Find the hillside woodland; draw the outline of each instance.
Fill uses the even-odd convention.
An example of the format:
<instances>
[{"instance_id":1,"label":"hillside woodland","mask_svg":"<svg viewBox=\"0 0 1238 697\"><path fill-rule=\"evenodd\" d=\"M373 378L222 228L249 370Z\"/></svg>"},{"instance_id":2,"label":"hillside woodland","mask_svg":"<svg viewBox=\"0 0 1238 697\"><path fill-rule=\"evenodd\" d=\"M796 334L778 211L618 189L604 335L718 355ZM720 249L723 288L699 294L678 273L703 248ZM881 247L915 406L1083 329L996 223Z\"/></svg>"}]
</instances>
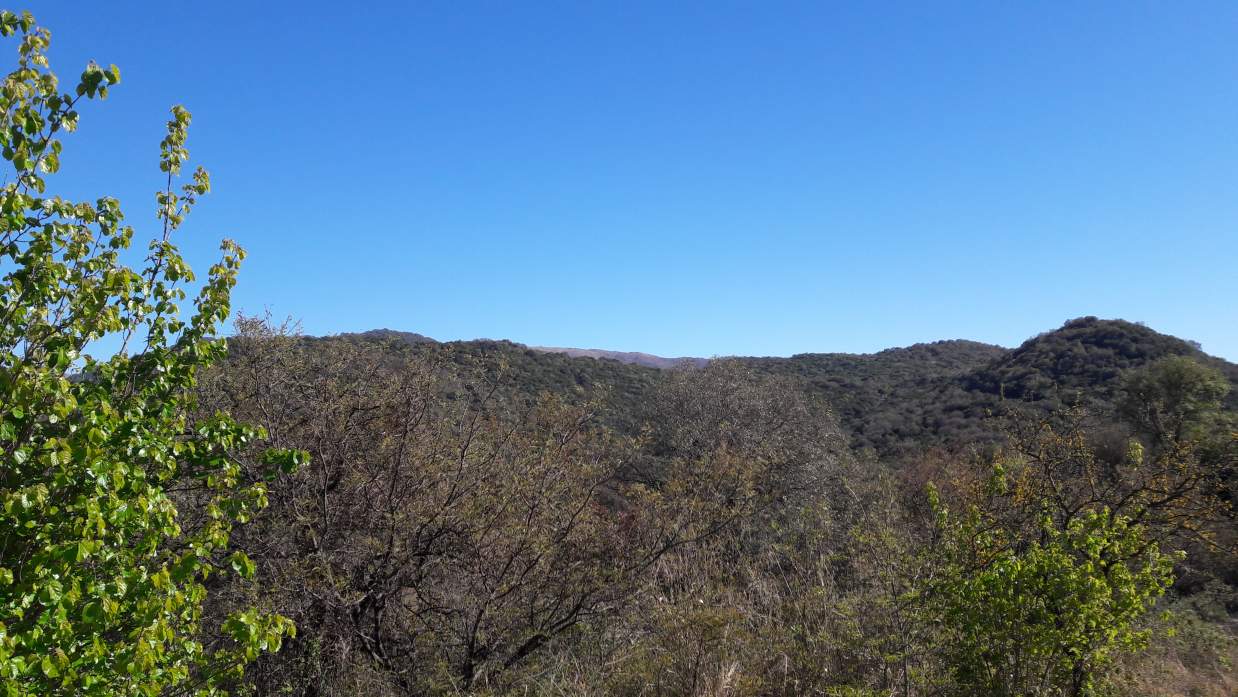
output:
<instances>
[{"instance_id":1,"label":"hillside woodland","mask_svg":"<svg viewBox=\"0 0 1238 697\"><path fill-rule=\"evenodd\" d=\"M248 668L246 680L262 694L529 694L806 695L817 694L1229 694L1235 685L1233 522L1234 412L1227 407L1235 368L1183 342L1132 323L1082 318L1010 350L967 341L947 341L861 356L822 354L788 358L726 359L670 370L536 351L507 341L436 343L389 333L309 339L263 318L242 320L227 357L201 384L203 413L224 410L265 428L272 446L308 450L309 465L270 484L270 507L233 537L259 568L255 578L212 594L222 607L255 602L293 620L298 636Z\"/></svg>"},{"instance_id":2,"label":"hillside woodland","mask_svg":"<svg viewBox=\"0 0 1238 697\"><path fill-rule=\"evenodd\" d=\"M174 241L185 218L211 188L206 170L185 171L190 113L175 106L160 148L156 227L143 258L116 199L75 202L45 192L82 110L120 83L119 69L90 64L73 89L63 90L46 57L52 36L27 13L0 12L0 34L18 43L18 63L0 88L0 150L9 169L0 188L0 695L516 696L934 696L1233 695L1238 689L1236 528L1231 505L1238 485L1238 367L1136 323L1082 317L1011 350L968 341L946 341L866 354L677 361L666 368L538 350L505 341L441 342L389 330L325 337L302 337L294 323L234 314L230 299L245 251L227 240L205 277L197 281Z\"/></svg>"}]
</instances>

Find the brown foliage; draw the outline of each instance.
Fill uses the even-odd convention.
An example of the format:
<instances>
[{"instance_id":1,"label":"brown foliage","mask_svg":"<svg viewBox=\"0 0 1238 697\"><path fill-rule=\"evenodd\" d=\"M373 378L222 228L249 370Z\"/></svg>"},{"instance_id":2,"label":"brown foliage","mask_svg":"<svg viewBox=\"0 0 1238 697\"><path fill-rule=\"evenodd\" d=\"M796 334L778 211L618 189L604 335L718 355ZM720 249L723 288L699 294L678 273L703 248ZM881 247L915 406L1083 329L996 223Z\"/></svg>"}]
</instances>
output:
<instances>
[{"instance_id":1,"label":"brown foliage","mask_svg":"<svg viewBox=\"0 0 1238 697\"><path fill-rule=\"evenodd\" d=\"M313 456L310 466L271 487L271 510L239 540L259 566L264 598L298 623L300 634L279 656L259 664L253 674L260 689L339 693L351 688L336 682L362 665L380 675L384 689L407 695L500 686L534 654L596 616L612 616L649 586L652 566L667 555L716 535L810 487L809 470L825 452L807 451L803 432L790 433L781 412L759 403L767 418L682 409L689 392L671 385L666 402L676 404L676 437L691 429L691 441L660 440L657 428L633 441L598 428L594 403L571 404L547 396L531 404L510 398L480 369L464 376L427 358L393 354L388 347L345 341L308 342L265 322L247 322L235 340L230 366L211 377L203 401L264 424L272 443L295 443ZM721 366L690 379L716 380ZM654 476L632 477L638 466Z\"/></svg>"},{"instance_id":2,"label":"brown foliage","mask_svg":"<svg viewBox=\"0 0 1238 697\"><path fill-rule=\"evenodd\" d=\"M1156 531L1148 542L1182 542L1221 531L1217 457L1190 440L1133 441L1134 432L1075 413L1012 422L1006 442L969 457L933 450L899 470L851 458L833 415L788 381L728 360L661 374L638 412L617 420L592 384L565 395L528 398L494 364L373 341L308 340L263 320L243 320L227 366L206 378L201 401L266 426L271 444L310 450L311 465L271 484L269 512L234 538L259 565L258 585L219 589L223 604L264 603L295 619L300 632L278 655L257 662L248 679L260 694L337 695L666 695L736 697L743 695L934 695L950 689L941 629L926 610L925 595L944 566L924 484L938 482L951 505L978 505L1004 528L1034 536L1045 507L1063 525L1082 511L1108 508ZM1173 663L1127 665L1128 687ZM602 425L635 424L622 435Z\"/></svg>"}]
</instances>

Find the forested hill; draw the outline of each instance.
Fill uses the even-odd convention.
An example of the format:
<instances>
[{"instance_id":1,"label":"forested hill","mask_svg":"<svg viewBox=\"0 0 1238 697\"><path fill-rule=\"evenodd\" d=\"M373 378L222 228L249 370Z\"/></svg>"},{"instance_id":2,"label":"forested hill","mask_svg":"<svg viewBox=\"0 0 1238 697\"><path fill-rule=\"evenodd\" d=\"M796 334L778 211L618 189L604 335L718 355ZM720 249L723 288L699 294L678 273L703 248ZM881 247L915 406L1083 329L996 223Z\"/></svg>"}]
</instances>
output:
<instances>
[{"instance_id":1,"label":"forested hill","mask_svg":"<svg viewBox=\"0 0 1238 697\"><path fill-rule=\"evenodd\" d=\"M834 408L856 447L873 449L884 453L948 441L970 442L982 437L989 430L984 418L991 404L961 388L969 376L1004 358L1010 351L998 346L963 340L950 340L885 350L874 354L802 354L786 358L752 358L744 360L763 372L794 377L809 390L821 396Z\"/></svg>"},{"instance_id":2,"label":"forested hill","mask_svg":"<svg viewBox=\"0 0 1238 697\"><path fill-rule=\"evenodd\" d=\"M1093 316L1068 321L1060 329L1034 337L969 376L965 386L970 389L1027 401L1066 401L1078 398L1081 392L1100 399L1112 398L1122 372L1168 356L1188 356L1219 370L1234 383L1238 383L1238 365L1204 354L1197 344L1157 332L1143 325L1119 320L1100 320ZM1238 399L1238 394L1230 394L1231 399Z\"/></svg>"},{"instance_id":3,"label":"forested hill","mask_svg":"<svg viewBox=\"0 0 1238 697\"><path fill-rule=\"evenodd\" d=\"M767 372L798 376L834 406L856 445L887 454L929 445L950 445L983 441L993 433L988 416L1005 404L1031 405L1046 412L1076 403L1104 411L1113 408L1124 372L1168 356L1187 356L1217 369L1238 387L1238 365L1204 354L1195 344L1128 321L1085 317L1066 322L1061 328L1035 336L1013 350L967 341L945 341L865 355L809 354L783 359L747 359ZM1231 390L1227 407L1238 410L1238 391Z\"/></svg>"},{"instance_id":4,"label":"forested hill","mask_svg":"<svg viewBox=\"0 0 1238 697\"><path fill-rule=\"evenodd\" d=\"M737 359L764 373L788 378L832 405L857 448L868 448L880 454L894 454L924 446L982 442L994 432L988 416L1003 404L1028 404L1048 410L1080 402L1101 410L1112 408L1124 372L1170 355L1188 356L1217 369L1238 387L1238 365L1204 354L1197 345L1132 322L1085 317L1066 322L1061 328L1033 337L1014 349L965 340L947 340L867 354L819 353L780 357L745 357ZM596 358L540 349L505 341L481 340L439 343L419 334L379 330L343 336L353 340L378 341L444 352L451 360L503 364L506 383L524 393L604 394L614 410L614 424L630 423L660 371L648 365L605 357ZM1238 410L1237 388L1230 393L1227 406Z\"/></svg>"}]
</instances>

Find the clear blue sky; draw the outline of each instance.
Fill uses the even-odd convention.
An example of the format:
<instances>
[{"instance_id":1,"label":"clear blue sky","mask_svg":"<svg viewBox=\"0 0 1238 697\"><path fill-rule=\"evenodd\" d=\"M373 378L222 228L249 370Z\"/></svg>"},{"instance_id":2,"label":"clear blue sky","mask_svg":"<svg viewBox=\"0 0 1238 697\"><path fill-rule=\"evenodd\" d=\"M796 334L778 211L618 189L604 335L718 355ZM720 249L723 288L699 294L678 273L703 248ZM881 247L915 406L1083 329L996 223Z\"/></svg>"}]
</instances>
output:
<instances>
[{"instance_id":1,"label":"clear blue sky","mask_svg":"<svg viewBox=\"0 0 1238 697\"><path fill-rule=\"evenodd\" d=\"M1080 315L1127 318L1201 343L1211 353L1238 360L1238 3L1186 3L643 3L625 2L37 3L36 16L53 31L52 62L68 83L88 59L120 65L123 82L106 102L90 105L65 150L65 170L52 187L72 196L118 195L136 223L151 221L158 143L167 108L180 101L194 112L190 151L212 171L215 188L180 240L197 269L206 270L219 237L233 236L251 252L235 297L240 309L295 315L315 335L388 326L445 339L494 337L529 343L694 355L866 351L942 338L967 338L1010 345Z\"/></svg>"}]
</instances>

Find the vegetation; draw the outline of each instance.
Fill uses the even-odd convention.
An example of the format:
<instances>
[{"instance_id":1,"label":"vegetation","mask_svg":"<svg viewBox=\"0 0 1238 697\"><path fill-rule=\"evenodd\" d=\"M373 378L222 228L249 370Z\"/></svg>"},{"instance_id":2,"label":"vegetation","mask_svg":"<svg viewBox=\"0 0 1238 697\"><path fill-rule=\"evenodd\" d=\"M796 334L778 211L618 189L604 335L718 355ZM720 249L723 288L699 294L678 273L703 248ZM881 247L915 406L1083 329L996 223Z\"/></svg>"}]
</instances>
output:
<instances>
[{"instance_id":1,"label":"vegetation","mask_svg":"<svg viewBox=\"0 0 1238 697\"><path fill-rule=\"evenodd\" d=\"M260 659L247 675L262 694L927 694L1099 694L1152 667L1132 657L1155 655L1169 638L1153 610L1164 596L1194 597L1192 587L1225 588L1232 566L1227 490L1234 453L1220 372L1173 355L1122 372L1106 412L1091 406L974 416L970 427L984 433L984 448L942 449L942 437L926 438L918 454L873 460L873 449L851 449L846 430L810 383L771 360L717 359L701 368L657 372L613 362L534 353L504 341L438 344L386 335L307 339L268 320L244 318L231 342L231 353L203 384L203 404L265 425L276 447L304 447L315 455L306 469L271 484L271 509L233 539L258 563L258 594L297 622L301 633L278 654ZM1211 686L1229 681L1230 629L1187 612L1174 619L1213 656ZM944 344L884 355L895 363L935 356L943 371L964 372ZM635 386L639 399L615 396L616 374ZM216 598L252 599L245 592L224 589ZM912 367L902 383L917 385Z\"/></svg>"},{"instance_id":2,"label":"vegetation","mask_svg":"<svg viewBox=\"0 0 1238 697\"><path fill-rule=\"evenodd\" d=\"M174 107L159 161L169 186L156 197L163 234L152 242L144 268L130 269L119 260L133 237L114 198L83 204L45 195L45 176L57 172L62 146L58 136L75 129L83 101L103 97L120 79L116 67L87 66L74 93L61 93L45 55L51 36L28 15L0 14L0 34L19 38L19 63L0 89L0 144L12 170L0 194L0 267L5 270L0 310L0 443L5 457L0 476L0 683L9 695L210 693L219 682L239 678L243 665L262 651L275 650L292 625L280 616L242 607L228 616L220 628L227 641L205 644L199 637L208 576L229 568L247 576L253 569L243 554L226 554L230 529L265 505L265 486L242 480L231 454L263 435L220 414L191 420L195 375L224 352L225 344L210 337L229 312L228 298L243 252L229 241L198 295L192 317L181 319L178 307L193 276L170 239L198 198L209 190L208 174L200 168L179 192L171 188L186 159L187 110ZM85 352L105 336L120 337L121 351L104 362ZM266 468L292 467L301 456L271 451L263 458ZM186 505L197 509L191 524Z\"/></svg>"},{"instance_id":3,"label":"vegetation","mask_svg":"<svg viewBox=\"0 0 1238 697\"><path fill-rule=\"evenodd\" d=\"M837 354L803 354L786 359L776 358L744 359L757 370L772 374L793 377L807 389L835 404L856 448L868 448L884 456L913 451L929 443L977 442L992 435L982 422L985 413L995 405L988 396L963 389L965 377L1007 354L999 347L967 341L943 341L865 355Z\"/></svg>"},{"instance_id":4,"label":"vegetation","mask_svg":"<svg viewBox=\"0 0 1238 697\"><path fill-rule=\"evenodd\" d=\"M216 339L243 252L228 242L184 320L179 309L194 278L171 239L210 182L201 169L178 191L190 114L177 106L161 149L168 185L156 198L162 230L138 270L120 261L133 235L112 198L85 205L43 195L81 101L101 97L120 80L116 68L88 67L75 94L60 94L43 57L49 36L28 17L5 13L0 31L20 38L20 62L0 93L0 144L15 173L0 191L0 447L0 683L6 694L511 695L843 696L1232 694L1238 581L1232 511L1238 450L1233 384L1238 368L1136 324L1083 317L1011 351L970 341L937 342L865 356L817 354L781 359L717 359L667 370L540 352L501 340L447 343L390 331L320 338L302 337L293 323L240 315L228 341ZM110 340L121 348L104 361L89 353Z\"/></svg>"}]
</instances>

